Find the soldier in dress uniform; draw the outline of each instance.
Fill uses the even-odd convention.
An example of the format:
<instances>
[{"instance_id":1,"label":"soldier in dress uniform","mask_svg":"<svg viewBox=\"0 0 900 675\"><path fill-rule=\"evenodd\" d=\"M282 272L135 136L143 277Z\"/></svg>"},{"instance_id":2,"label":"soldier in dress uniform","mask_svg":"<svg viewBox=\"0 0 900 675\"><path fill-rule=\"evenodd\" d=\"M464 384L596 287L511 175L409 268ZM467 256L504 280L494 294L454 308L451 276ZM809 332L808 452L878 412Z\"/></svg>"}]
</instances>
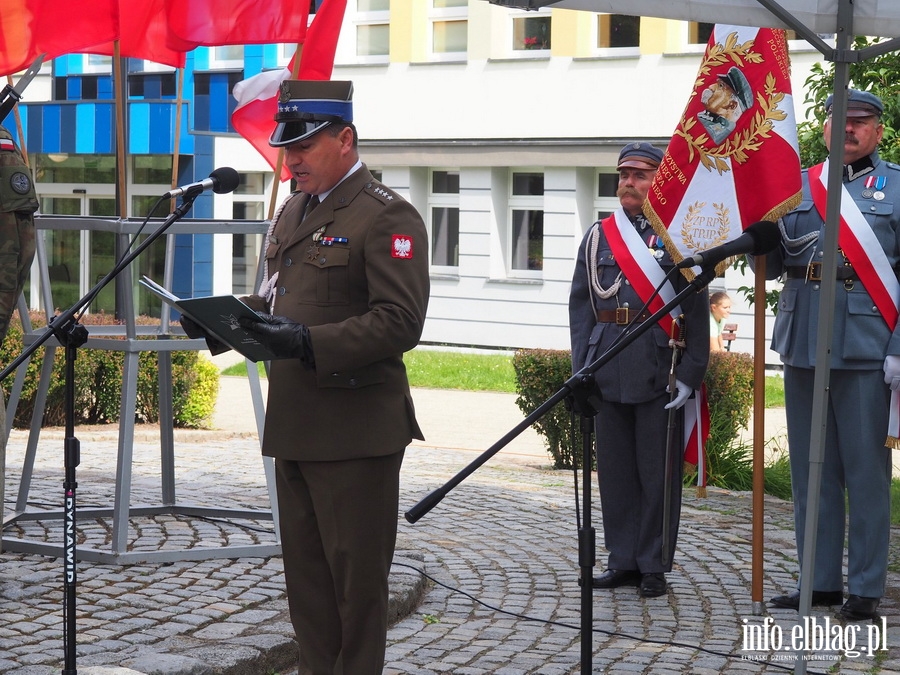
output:
<instances>
[{"instance_id":1,"label":"soldier in dress uniform","mask_svg":"<svg viewBox=\"0 0 900 675\"><path fill-rule=\"evenodd\" d=\"M423 219L410 203L375 179L359 158L352 109L352 83L339 81L287 81L282 84L270 145L282 148L298 189L284 203L265 240L265 278L258 293L245 299L267 322L245 324L278 358L271 365L262 454L274 457L285 573L291 617L300 649L301 675L380 675L383 667L386 644L389 575L397 531L400 468L405 448L413 438L424 438L417 423L402 355L417 346L423 327L429 295L428 244Z\"/></svg>"},{"instance_id":2,"label":"soldier in dress uniform","mask_svg":"<svg viewBox=\"0 0 900 675\"><path fill-rule=\"evenodd\" d=\"M0 345L5 338L13 312L26 280L35 252L34 213L39 207L30 171L21 152L7 129L0 127ZM5 398L0 389L0 523L3 517L6 434L6 407Z\"/></svg>"},{"instance_id":3,"label":"soldier in dress uniform","mask_svg":"<svg viewBox=\"0 0 900 675\"><path fill-rule=\"evenodd\" d=\"M609 553L607 571L593 579L593 587L604 589L638 585L641 597L658 597L667 591L666 573L671 570L679 523L682 479L682 446L677 447L671 475L668 531L663 533L665 498L665 467L670 409L675 409L676 439L682 439L683 407L693 392L701 387L708 363L709 341L708 294L705 290L688 296L680 305L684 344L676 370L676 392L668 392L673 357L672 334L657 324L642 334L613 359L598 369L594 377L600 401L596 409L596 449L605 545ZM651 312L639 313L645 302L636 288L655 287L658 278L671 271L675 264L641 210L664 152L648 143L632 143L621 149L617 165L619 176L617 193L621 207L612 216L591 226L579 249L570 293L569 310L573 370L577 372L606 352L632 321L643 322ZM672 296L688 284L682 274L674 274Z\"/></svg>"},{"instance_id":4,"label":"soldier in dress uniform","mask_svg":"<svg viewBox=\"0 0 900 675\"><path fill-rule=\"evenodd\" d=\"M883 102L873 93L850 89L846 120L831 119L832 96L826 100L825 142L830 148L832 124L844 125L843 198L837 269L822 269L828 166L821 164L804 171L801 204L781 220L782 245L767 257L766 271L769 278L785 277L775 321L772 346L783 362L796 540L799 557L803 559L809 473L809 452L819 316L819 296L823 284L837 284L826 429L811 604L825 606L842 604L844 587L842 569L845 534L849 535L847 587L849 594L840 611L845 618L855 620L873 618L885 588L890 528L891 449L884 447L889 428L889 401L892 389L900 389L900 333L885 304L898 289L897 274L900 257L900 167L882 160L877 149L882 137ZM799 609L799 590L771 598L771 603L780 607ZM846 526L845 498L849 509L849 533Z\"/></svg>"}]
</instances>

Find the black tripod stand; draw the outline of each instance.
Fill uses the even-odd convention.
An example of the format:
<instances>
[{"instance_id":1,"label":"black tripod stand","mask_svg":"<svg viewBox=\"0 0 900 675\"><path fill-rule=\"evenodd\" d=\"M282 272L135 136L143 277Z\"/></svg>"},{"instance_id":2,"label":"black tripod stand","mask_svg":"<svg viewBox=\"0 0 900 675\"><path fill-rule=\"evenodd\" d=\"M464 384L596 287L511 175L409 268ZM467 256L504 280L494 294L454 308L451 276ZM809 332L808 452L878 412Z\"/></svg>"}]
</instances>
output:
<instances>
[{"instance_id":1,"label":"black tripod stand","mask_svg":"<svg viewBox=\"0 0 900 675\"><path fill-rule=\"evenodd\" d=\"M77 489L76 470L80 462L80 444L75 435L75 364L78 348L88 340L88 330L77 321L81 312L86 309L101 290L124 270L174 223L185 215L191 208L198 193L186 194L183 201L165 221L130 253L122 257L110 272L105 276L84 296L71 307L53 318L45 331L21 354L0 372L0 382L24 363L43 344L53 336L65 347L65 387L64 490L63 533L64 587L63 613L64 675L76 675L76 587L77 583L76 502Z\"/></svg>"},{"instance_id":2,"label":"black tripod stand","mask_svg":"<svg viewBox=\"0 0 900 675\"><path fill-rule=\"evenodd\" d=\"M569 399L571 407L582 417L583 457L582 522L578 532L578 552L581 586L581 674L591 674L593 616L592 577L595 560L595 531L591 524L590 470L594 439L593 421L596 410L592 402L594 373L617 355L685 298L705 288L716 277L715 266L706 267L683 289L645 320L623 333L619 341L593 362L576 373L564 383L563 387L539 406L517 425L442 486L429 494L404 514L408 522L415 523L433 508L453 489L520 434L553 409L558 402Z\"/></svg>"}]
</instances>

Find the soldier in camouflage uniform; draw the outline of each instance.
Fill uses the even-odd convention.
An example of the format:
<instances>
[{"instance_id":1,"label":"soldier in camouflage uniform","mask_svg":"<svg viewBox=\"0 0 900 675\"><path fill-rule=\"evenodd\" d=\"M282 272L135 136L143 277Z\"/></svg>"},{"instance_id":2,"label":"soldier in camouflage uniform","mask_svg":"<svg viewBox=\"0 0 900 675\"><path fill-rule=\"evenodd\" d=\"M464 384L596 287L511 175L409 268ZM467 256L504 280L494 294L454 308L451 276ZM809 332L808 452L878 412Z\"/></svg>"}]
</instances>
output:
<instances>
[{"instance_id":1,"label":"soldier in camouflage uniform","mask_svg":"<svg viewBox=\"0 0 900 675\"><path fill-rule=\"evenodd\" d=\"M35 253L34 213L39 207L30 171L10 132L0 126L0 345L5 338L11 317L24 284ZM0 388L0 522L2 524L5 474L6 426L5 398ZM7 364L0 363L0 369Z\"/></svg>"}]
</instances>

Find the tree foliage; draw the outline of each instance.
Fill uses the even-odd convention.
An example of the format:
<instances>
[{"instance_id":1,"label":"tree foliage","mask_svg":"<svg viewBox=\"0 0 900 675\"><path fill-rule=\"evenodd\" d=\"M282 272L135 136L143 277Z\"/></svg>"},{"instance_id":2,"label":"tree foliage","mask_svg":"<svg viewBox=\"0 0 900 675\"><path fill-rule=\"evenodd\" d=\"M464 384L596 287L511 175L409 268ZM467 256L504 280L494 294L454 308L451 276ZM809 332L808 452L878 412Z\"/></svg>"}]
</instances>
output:
<instances>
[{"instance_id":1,"label":"tree foliage","mask_svg":"<svg viewBox=\"0 0 900 675\"><path fill-rule=\"evenodd\" d=\"M850 87L871 92L880 98L885 106L882 121L884 128L883 138L879 151L882 159L900 164L900 94L896 85L900 74L900 52L894 51L862 61L849 64ZM827 98L834 90L834 63L824 67L820 62L813 66L805 82L804 103L806 107L806 119L798 123L798 137L802 167L808 167L826 160L827 152L823 135L823 127L826 115L825 104ZM880 38L869 38L858 36L852 44L855 52L880 42Z\"/></svg>"}]
</instances>

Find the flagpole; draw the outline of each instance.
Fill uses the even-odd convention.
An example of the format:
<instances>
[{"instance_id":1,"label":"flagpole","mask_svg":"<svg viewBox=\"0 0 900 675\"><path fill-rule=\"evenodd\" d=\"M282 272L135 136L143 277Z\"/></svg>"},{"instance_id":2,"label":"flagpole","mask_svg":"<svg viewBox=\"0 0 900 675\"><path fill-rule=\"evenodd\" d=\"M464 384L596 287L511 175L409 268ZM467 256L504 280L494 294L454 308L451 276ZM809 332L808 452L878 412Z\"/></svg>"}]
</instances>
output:
<instances>
[{"instance_id":1,"label":"flagpole","mask_svg":"<svg viewBox=\"0 0 900 675\"><path fill-rule=\"evenodd\" d=\"M17 136L19 141L18 145L22 153L25 164L30 167L27 152L25 145L24 131L22 126L20 113L17 105L13 109L14 118L16 126ZM7 81L10 86L13 86L13 81L12 76L8 74L7 77Z\"/></svg>"},{"instance_id":2,"label":"flagpole","mask_svg":"<svg viewBox=\"0 0 900 675\"><path fill-rule=\"evenodd\" d=\"M764 444L765 434L765 312L766 308L765 285L766 256L756 256L755 261L754 310L754 364L753 417L753 465L751 583L752 613L757 616L763 615L765 611L763 599L764 525L765 470Z\"/></svg>"},{"instance_id":3,"label":"flagpole","mask_svg":"<svg viewBox=\"0 0 900 675\"><path fill-rule=\"evenodd\" d=\"M127 214L127 199L125 178L126 174L125 163L125 144L124 127L125 123L124 100L124 85L121 70L121 63L120 44L117 39L114 43L113 66L113 77L116 82L115 91L116 121L117 186L118 212L120 218L125 218Z\"/></svg>"},{"instance_id":4,"label":"flagpole","mask_svg":"<svg viewBox=\"0 0 900 675\"><path fill-rule=\"evenodd\" d=\"M284 161L284 148L279 148L276 164L274 171L274 179L272 192L270 196L270 200L267 220L271 221L274 217L277 201L278 191L278 187L281 181L281 174ZM291 79L297 79L298 75L303 43L298 43L296 48L291 71Z\"/></svg>"},{"instance_id":5,"label":"flagpole","mask_svg":"<svg viewBox=\"0 0 900 675\"><path fill-rule=\"evenodd\" d=\"M177 68L177 85L176 106L175 127L173 137L174 141L171 183L170 187L174 189L178 184L178 174L179 170L181 123L183 110L183 94L184 68ZM167 233L166 238L164 273L164 283L167 288L172 288L174 269L175 233ZM162 330L167 331L169 326L171 309L167 303L162 303L160 317ZM170 202L170 213L174 213L176 206L176 201L174 197Z\"/></svg>"}]
</instances>

